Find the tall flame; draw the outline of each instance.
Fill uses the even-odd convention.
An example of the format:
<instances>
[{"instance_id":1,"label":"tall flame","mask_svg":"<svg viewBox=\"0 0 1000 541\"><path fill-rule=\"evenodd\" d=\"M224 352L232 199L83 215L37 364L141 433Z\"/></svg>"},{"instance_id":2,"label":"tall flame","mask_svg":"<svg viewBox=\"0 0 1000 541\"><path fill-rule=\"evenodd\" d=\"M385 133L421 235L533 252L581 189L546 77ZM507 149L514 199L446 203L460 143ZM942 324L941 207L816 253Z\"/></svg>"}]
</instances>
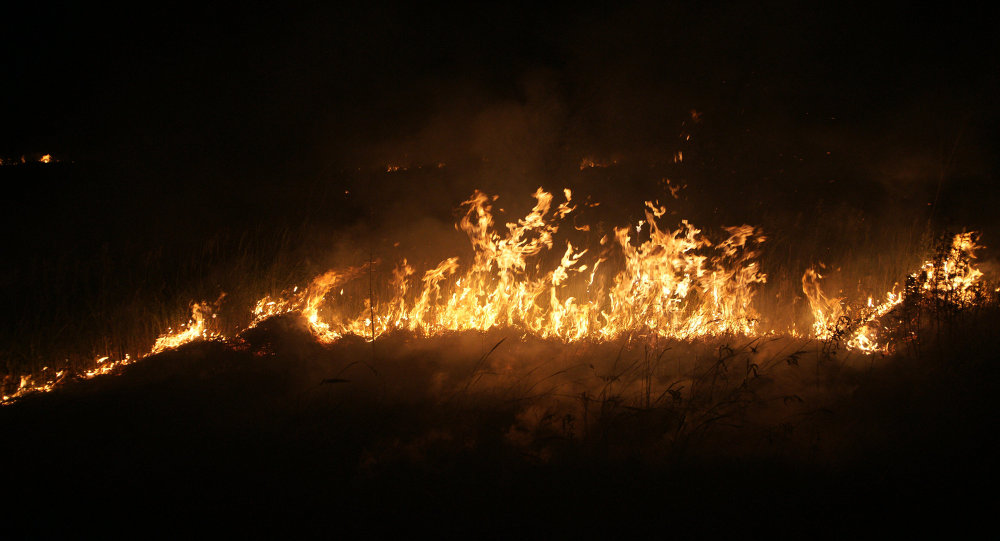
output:
<instances>
[{"instance_id":1,"label":"tall flame","mask_svg":"<svg viewBox=\"0 0 1000 541\"><path fill-rule=\"evenodd\" d=\"M653 201L646 202L643 220L605 235L595 247L570 239L556 240L562 221L578 209L568 188L556 205L554 195L540 188L533 193L535 204L525 216L496 228L492 207L497 198L476 190L462 205L463 213L456 227L468 237L474 256L468 261L452 256L420 272L404 258L393 270L388 293L376 301L369 273L369 293L361 302L344 292L346 286L379 263L371 260L366 266L330 270L315 277L307 286L260 299L253 308L252 327L275 315L298 312L318 339L327 343L351 334L371 341L388 332L402 330L425 336L454 331L503 329L569 342L582 340L605 341L636 337L687 339L728 334L753 335L761 333L753 301L758 286L767 280L757 261L759 245L767 239L749 224L725 228L726 237L715 243L684 219L675 230L662 223L668 209ZM889 344L879 338L882 318L911 295L930 297L959 305L974 305L980 298L983 273L971 265L978 247L974 232L956 235L947 249L910 276L906 292L889 291L879 303L869 298L866 307L853 307L822 292L820 272L810 267L802 277L802 290L809 302L814 322L811 336L865 352L887 351ZM159 336L146 354L113 359L102 355L92 368L78 375L44 369L38 374L22 376L12 393L0 396L3 405L29 393L50 390L68 377L86 379L111 372L140 359L193 341L224 339L211 325L223 296L213 303L194 303L188 322ZM572 231L592 234L589 226L573 225Z\"/></svg>"},{"instance_id":2,"label":"tall flame","mask_svg":"<svg viewBox=\"0 0 1000 541\"><path fill-rule=\"evenodd\" d=\"M329 342L347 334L372 338L396 329L427 335L450 331L481 330L503 327L568 341L585 339L608 340L635 333L681 338L754 331L758 317L752 306L755 287L766 279L755 260L757 245L765 240L753 226L727 228L728 237L715 245L685 220L675 231L659 224L667 209L647 201L646 218L633 227L615 228L612 240L605 238L600 253L578 247L569 240L560 243L560 259L548 255L556 249L555 237L564 218L576 210L570 190L563 190L564 200L554 205L554 195L539 188L533 195L536 205L523 217L506 225L502 233L495 228L492 207L496 197L477 191L462 206L464 213L457 226L467 234L474 258L464 266L458 257L448 258L418 275L405 260L395 269L390 298L372 305L369 298L362 309L332 302L328 296L333 286L350 280L357 273L331 271L316 278L306 289L281 299L263 298L255 310L258 320L277 313L300 310L318 337Z\"/></svg>"}]
</instances>

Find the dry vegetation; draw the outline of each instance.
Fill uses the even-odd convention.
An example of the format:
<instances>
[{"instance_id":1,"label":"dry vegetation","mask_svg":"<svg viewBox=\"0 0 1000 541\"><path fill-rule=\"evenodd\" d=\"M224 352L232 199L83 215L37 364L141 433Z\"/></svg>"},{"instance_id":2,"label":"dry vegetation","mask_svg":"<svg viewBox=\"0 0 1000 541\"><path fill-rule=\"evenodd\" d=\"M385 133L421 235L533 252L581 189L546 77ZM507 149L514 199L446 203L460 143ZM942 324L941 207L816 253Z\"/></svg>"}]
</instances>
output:
<instances>
[{"instance_id":1,"label":"dry vegetation","mask_svg":"<svg viewBox=\"0 0 1000 541\"><path fill-rule=\"evenodd\" d=\"M505 536L622 533L664 521L677 533L770 535L777 532L838 537L901 519L914 529L925 512L964 529L990 501L971 497L995 477L995 420L990 408L996 390L996 308L991 305L937 330L926 328L919 355L905 350L890 357L853 355L810 340L775 337L688 342L631 340L571 345L503 334L466 332L421 339L399 332L371 344L355 338L320 345L297 316L274 317L231 343L195 343L151 357L116 376L71 384L54 393L31 396L0 412L5 437L6 490L19 496L15 509L29 517L96 517L99 525L165 522L165 530L192 528L195 519L209 518L225 530L263 527L325 529L368 535L420 530ZM55 524L73 532L75 521Z\"/></svg>"},{"instance_id":2,"label":"dry vegetation","mask_svg":"<svg viewBox=\"0 0 1000 541\"><path fill-rule=\"evenodd\" d=\"M197 342L150 357L111 376L84 381L68 377L56 392L28 396L1 411L5 491L16 496L9 532L75 531L87 524L103 528L158 524L165 530L190 530L204 517L225 531L306 528L328 535L431 531L504 537L621 534L655 525L672 534L849 536L875 523L922 528L921 516L965 528L996 499L974 500L970 495L995 480L996 424L991 407L997 388L997 300L984 289L974 303L912 291L908 301L885 317L899 345L891 354L865 355L842 348L849 318L824 341L773 333L750 338L734 334L685 342L632 333L610 342L545 340L507 331L445 333L429 337L394 331L371 343L354 336L321 344L298 314L275 316L237 335L249 322L227 307L250 306L257 296L303 282L335 261L358 257L357 249L321 247L327 227L308 222L275 234L218 235L165 251L133 252L128 248L75 256L80 274L66 273L64 263L43 254L28 262L38 271L15 296L20 306L49 306L47 313L29 312L4 329L8 383L56 358L84 370L101 348L141 349L188 312L187 298L211 298L226 290L227 342ZM794 297L801 271L780 234L762 258L772 279L762 295L764 307ZM876 251L880 239L834 247L845 255ZM883 286L900 263L869 271L865 279ZM792 321L809 315L802 299L783 306ZM898 240L906 251L927 236L920 232ZM807 253L812 239L794 241Z\"/></svg>"}]
</instances>

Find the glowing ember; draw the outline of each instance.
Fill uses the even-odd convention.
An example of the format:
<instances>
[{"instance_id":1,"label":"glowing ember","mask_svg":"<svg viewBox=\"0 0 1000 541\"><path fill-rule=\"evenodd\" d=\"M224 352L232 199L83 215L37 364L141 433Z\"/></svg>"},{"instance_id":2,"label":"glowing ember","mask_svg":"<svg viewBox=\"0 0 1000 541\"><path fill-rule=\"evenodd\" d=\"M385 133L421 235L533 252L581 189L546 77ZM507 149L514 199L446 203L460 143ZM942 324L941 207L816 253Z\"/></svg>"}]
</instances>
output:
<instances>
[{"instance_id":1,"label":"glowing ember","mask_svg":"<svg viewBox=\"0 0 1000 541\"><path fill-rule=\"evenodd\" d=\"M40 154L22 155L18 158L12 159L5 159L0 156L0 166L6 166L25 165L31 163L39 163L48 164L57 162L58 160L54 159L52 155L48 153L44 154Z\"/></svg>"},{"instance_id":2,"label":"glowing ember","mask_svg":"<svg viewBox=\"0 0 1000 541\"><path fill-rule=\"evenodd\" d=\"M617 164L619 162L615 159L608 161L604 161L598 160L592 157L586 157L581 160L579 167L581 171L586 169L593 168L604 168L612 166Z\"/></svg>"}]
</instances>

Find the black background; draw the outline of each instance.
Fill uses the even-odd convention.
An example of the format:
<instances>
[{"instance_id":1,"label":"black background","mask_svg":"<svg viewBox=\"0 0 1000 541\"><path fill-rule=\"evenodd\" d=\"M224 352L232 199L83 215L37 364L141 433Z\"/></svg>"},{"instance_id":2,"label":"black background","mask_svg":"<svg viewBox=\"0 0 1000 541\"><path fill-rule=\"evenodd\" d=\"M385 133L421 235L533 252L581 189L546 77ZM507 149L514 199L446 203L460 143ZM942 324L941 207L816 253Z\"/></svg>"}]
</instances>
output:
<instances>
[{"instance_id":1,"label":"black background","mask_svg":"<svg viewBox=\"0 0 1000 541\"><path fill-rule=\"evenodd\" d=\"M838 154L835 166L870 181L896 184L940 178L940 171L909 171L947 164L950 181L961 175L989 181L996 177L997 64L987 12L968 6L917 7L891 3L804 7L792 2L729 3L692 6L675 3L630 3L612 6L516 3L485 6L398 5L385 3L333 6L319 3L261 10L213 6L135 6L124 8L53 2L5 10L1 154L48 153L77 161L127 164L139 183L165 182L191 189L249 190L290 177L325 177L337 171L399 158L394 143L414 135L455 130L456 121L437 121L473 116L499 102L532 106L541 100L554 147L574 154L666 151L676 141L684 115L694 108L713 126L703 158L743 172L738 181L765 183L764 174L736 156L743 153L780 170L782 158L815 149ZM478 151L440 142L424 147L427 163Z\"/></svg>"}]
</instances>

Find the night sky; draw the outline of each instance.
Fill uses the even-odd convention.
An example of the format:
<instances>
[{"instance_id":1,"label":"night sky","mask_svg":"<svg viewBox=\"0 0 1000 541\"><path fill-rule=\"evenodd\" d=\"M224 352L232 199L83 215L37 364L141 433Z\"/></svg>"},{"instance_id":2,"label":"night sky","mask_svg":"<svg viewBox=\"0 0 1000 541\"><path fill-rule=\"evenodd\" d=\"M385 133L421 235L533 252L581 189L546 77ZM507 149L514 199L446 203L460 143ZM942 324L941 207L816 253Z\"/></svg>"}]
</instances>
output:
<instances>
[{"instance_id":1,"label":"night sky","mask_svg":"<svg viewBox=\"0 0 1000 541\"><path fill-rule=\"evenodd\" d=\"M445 162L474 185L489 188L508 181L525 195L542 183L551 189L586 156L643 163L664 163L680 149L688 160L681 179L707 193L737 192L740 203L760 192L811 193L830 183L878 202L914 197L913 208L937 201L945 213L991 216L998 150L997 55L992 45L992 17L972 7L844 4L822 8L779 2L697 5L632 2L605 6L514 4L467 7L370 3L342 7L320 3L260 10L202 6L134 6L130 9L99 8L87 3L26 4L5 12L3 110L0 157L43 152L96 167L134 202L174 197L207 213L225 199L239 207L274 195L275 186L346 185L343 172L395 163L426 164ZM483 163L499 164L504 181L489 181ZM464 185L443 204L455 206L467 193ZM786 201L780 196L764 195L761 204ZM703 122L693 124L690 111L698 111Z\"/></svg>"}]
</instances>

